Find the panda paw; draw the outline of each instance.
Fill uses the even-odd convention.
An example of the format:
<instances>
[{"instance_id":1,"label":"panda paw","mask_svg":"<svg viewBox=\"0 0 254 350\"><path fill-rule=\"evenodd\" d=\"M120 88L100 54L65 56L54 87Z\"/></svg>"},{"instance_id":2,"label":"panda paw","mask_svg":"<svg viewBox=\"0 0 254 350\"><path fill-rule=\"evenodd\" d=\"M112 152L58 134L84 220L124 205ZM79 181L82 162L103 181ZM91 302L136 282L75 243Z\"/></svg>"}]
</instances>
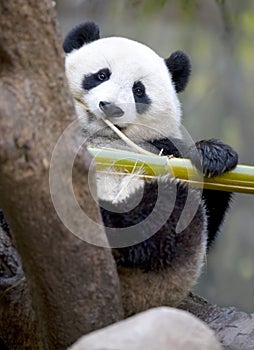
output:
<instances>
[{"instance_id":1,"label":"panda paw","mask_svg":"<svg viewBox=\"0 0 254 350\"><path fill-rule=\"evenodd\" d=\"M201 168L204 175L208 177L211 177L222 174L233 169L237 165L238 161L238 155L234 149L230 146L218 140L212 139L210 140L204 140L196 142L195 146L199 156L200 160L195 159L195 157L191 157L193 163L197 168Z\"/></svg>"}]
</instances>

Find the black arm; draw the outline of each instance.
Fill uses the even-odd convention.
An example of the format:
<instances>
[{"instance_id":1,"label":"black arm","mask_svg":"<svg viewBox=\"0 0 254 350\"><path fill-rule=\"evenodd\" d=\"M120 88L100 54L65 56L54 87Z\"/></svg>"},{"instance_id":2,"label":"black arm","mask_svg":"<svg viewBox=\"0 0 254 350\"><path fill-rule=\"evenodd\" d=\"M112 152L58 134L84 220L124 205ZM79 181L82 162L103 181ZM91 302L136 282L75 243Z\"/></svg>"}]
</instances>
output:
<instances>
[{"instance_id":1,"label":"black arm","mask_svg":"<svg viewBox=\"0 0 254 350\"><path fill-rule=\"evenodd\" d=\"M237 153L228 145L218 140L213 139L209 140L204 140L196 142L195 146L187 147L182 140L174 139L176 140L162 139L153 141L152 144L159 149L163 149L163 155L172 155L176 157L184 157L189 158L196 167L202 170L204 175L210 177L218 175L231 170L237 165L238 159ZM220 226L223 222L224 216L228 208L232 194L229 192L210 190L204 190L202 196L205 202L208 216L208 247L213 242L215 238Z\"/></svg>"}]
</instances>

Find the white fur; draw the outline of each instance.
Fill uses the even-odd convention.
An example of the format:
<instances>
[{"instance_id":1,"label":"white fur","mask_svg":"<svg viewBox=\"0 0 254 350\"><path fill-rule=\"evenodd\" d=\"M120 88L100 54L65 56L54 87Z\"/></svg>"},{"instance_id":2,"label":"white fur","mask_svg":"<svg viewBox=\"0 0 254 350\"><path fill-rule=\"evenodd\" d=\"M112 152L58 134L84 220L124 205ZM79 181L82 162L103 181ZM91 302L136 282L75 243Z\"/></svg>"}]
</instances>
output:
<instances>
[{"instance_id":1,"label":"white fur","mask_svg":"<svg viewBox=\"0 0 254 350\"><path fill-rule=\"evenodd\" d=\"M181 138L180 126L181 118L181 108L170 74L162 58L156 54L153 50L142 44L125 38L111 37L98 40L85 45L79 49L72 51L66 58L66 72L70 88L75 100L77 114L82 122L83 126L93 145L106 147L125 148L127 147L116 141L112 131L107 128L105 131L105 124L98 119L105 117L99 107L99 101L106 101L114 103L124 111L124 116L110 120L115 124L124 128L124 134L137 143L142 141L168 137ZM100 198L111 200L123 200L131 192L143 184L143 180L138 180L134 178L112 176L110 180L98 174L98 193ZM149 109L143 114L137 114L132 88L134 83L139 81L143 82L151 102ZM109 80L86 92L82 87L83 76L95 73L106 67L112 72ZM99 133L100 137L93 138L93 133L104 126L104 130ZM88 110L98 118L92 121L87 112Z\"/></svg>"}]
</instances>

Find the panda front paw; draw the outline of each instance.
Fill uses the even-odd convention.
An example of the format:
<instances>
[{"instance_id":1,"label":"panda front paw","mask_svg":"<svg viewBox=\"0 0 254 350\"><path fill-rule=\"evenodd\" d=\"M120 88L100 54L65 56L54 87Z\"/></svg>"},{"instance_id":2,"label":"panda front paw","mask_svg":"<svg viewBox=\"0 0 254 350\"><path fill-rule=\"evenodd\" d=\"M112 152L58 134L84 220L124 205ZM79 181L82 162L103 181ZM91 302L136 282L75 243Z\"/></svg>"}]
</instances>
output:
<instances>
[{"instance_id":1,"label":"panda front paw","mask_svg":"<svg viewBox=\"0 0 254 350\"><path fill-rule=\"evenodd\" d=\"M194 157L192 157L192 161L194 165L198 168L201 166L202 171L205 176L210 177L222 174L233 169L237 165L238 161L238 155L236 151L230 146L226 144L221 141L213 139L208 140L204 140L198 141L195 145L200 159L198 160Z\"/></svg>"}]
</instances>

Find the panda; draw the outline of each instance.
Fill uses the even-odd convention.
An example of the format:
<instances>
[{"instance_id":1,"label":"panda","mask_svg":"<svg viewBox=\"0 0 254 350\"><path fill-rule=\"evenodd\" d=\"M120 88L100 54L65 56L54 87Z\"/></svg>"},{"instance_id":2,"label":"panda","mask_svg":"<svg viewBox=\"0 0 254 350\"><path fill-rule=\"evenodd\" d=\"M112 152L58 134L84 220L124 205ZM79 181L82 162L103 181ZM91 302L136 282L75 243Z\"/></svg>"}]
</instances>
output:
<instances>
[{"instance_id":1,"label":"panda","mask_svg":"<svg viewBox=\"0 0 254 350\"><path fill-rule=\"evenodd\" d=\"M187 158L207 176L215 176L230 170L237 165L238 155L231 147L218 140L203 140L190 145L181 131L181 106L177 95L186 88L191 71L190 57L178 50L165 59L143 44L123 37L100 38L100 31L98 25L92 22L85 22L73 28L64 39L63 46L66 55L65 64L67 78L74 101L82 132L87 145L130 150L129 146L104 124L103 119L109 120L130 139L147 151L161 155ZM189 188L186 184L169 176L163 176L150 180L130 175L124 177L110 174L105 178L99 173L97 179L98 194L102 217L116 263L121 284L123 305L127 316L159 305L178 306L195 284L201 272L207 249L213 242L223 220L231 199L231 193L218 191L204 190L201 194L199 189ZM188 224L179 232L177 224L182 214ZM185 206L187 199L192 203L197 203L194 215ZM116 245L119 234L126 244ZM128 232L132 237L132 244L128 244Z\"/></svg>"}]
</instances>

